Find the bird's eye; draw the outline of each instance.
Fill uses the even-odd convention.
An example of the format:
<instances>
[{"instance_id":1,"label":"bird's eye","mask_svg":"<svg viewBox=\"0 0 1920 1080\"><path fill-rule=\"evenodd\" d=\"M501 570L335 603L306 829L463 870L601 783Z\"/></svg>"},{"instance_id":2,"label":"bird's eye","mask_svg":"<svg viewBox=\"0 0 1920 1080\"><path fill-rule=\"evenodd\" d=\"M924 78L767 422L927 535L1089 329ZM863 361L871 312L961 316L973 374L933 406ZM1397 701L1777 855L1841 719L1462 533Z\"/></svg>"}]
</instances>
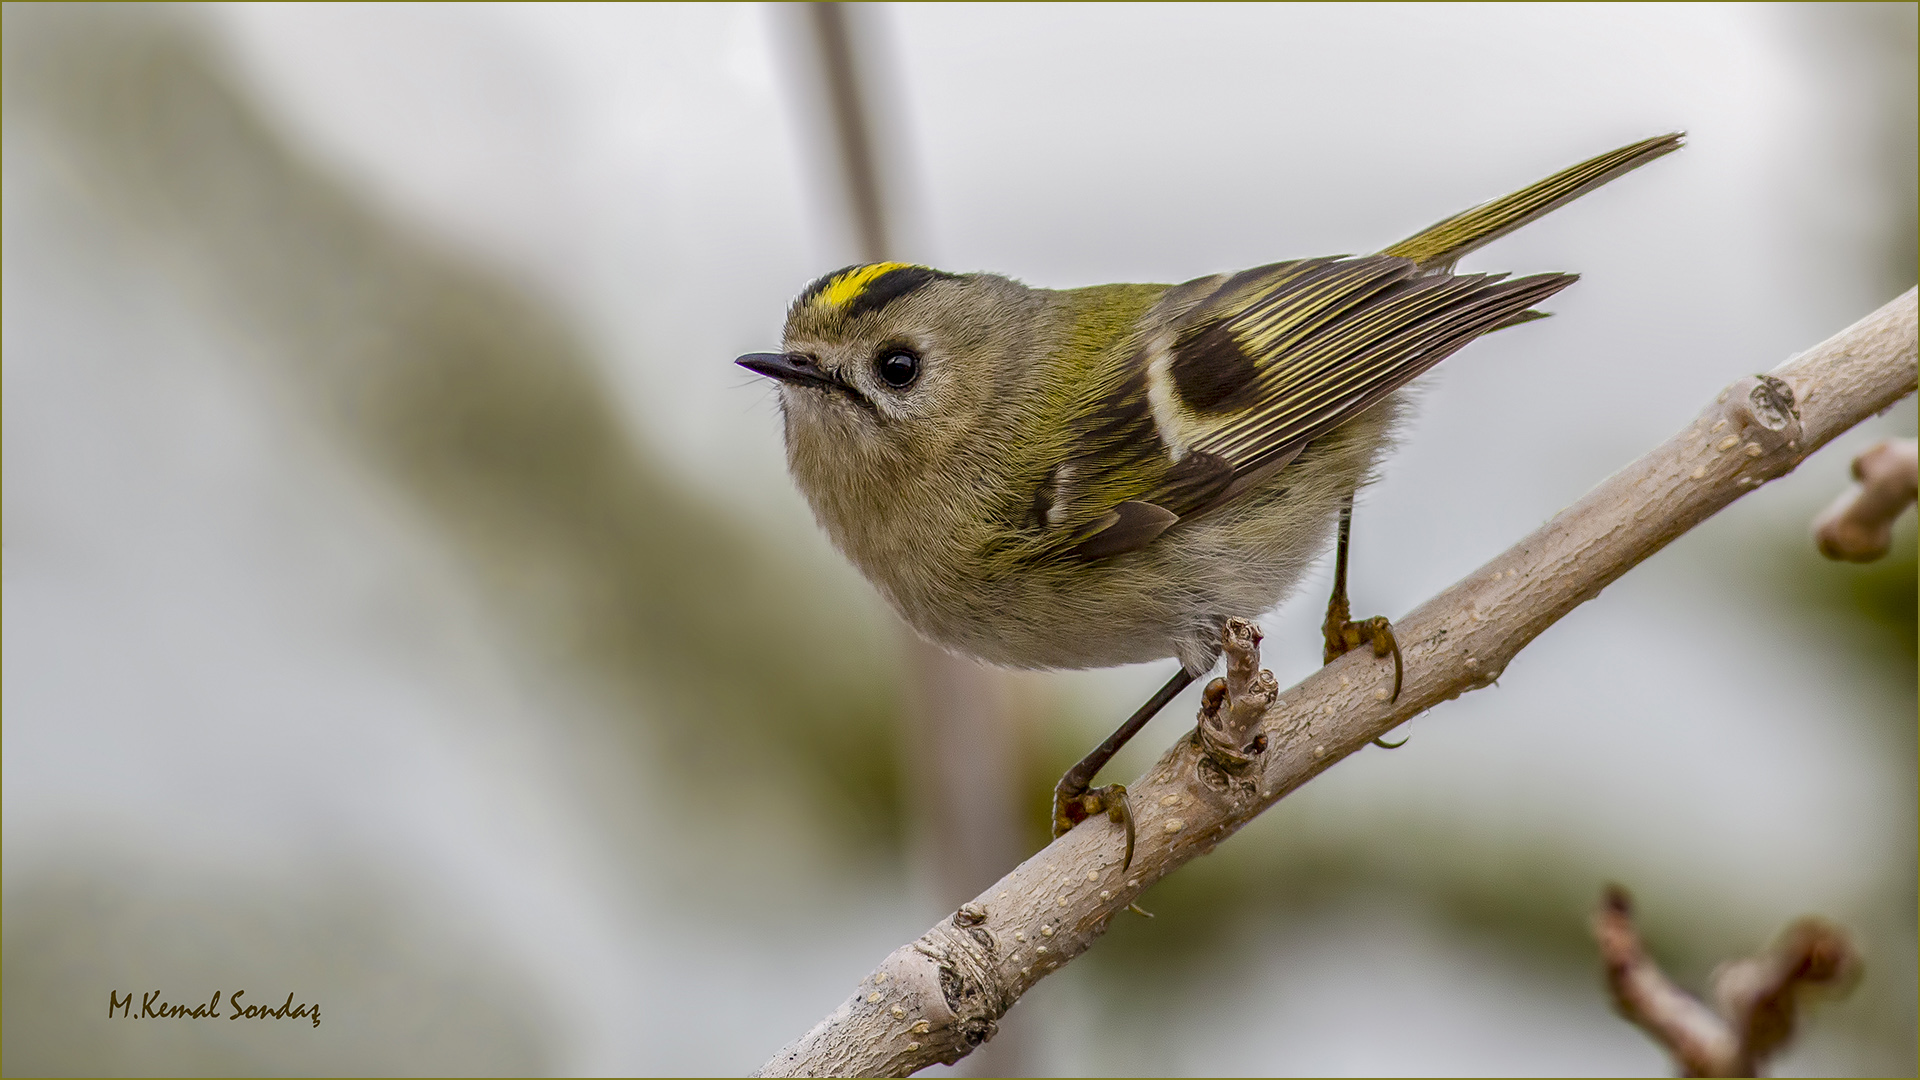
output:
<instances>
[{"instance_id":1,"label":"bird's eye","mask_svg":"<svg viewBox=\"0 0 1920 1080\"><path fill-rule=\"evenodd\" d=\"M908 388L916 379L920 369L920 358L912 352L904 349L890 349L882 353L876 362L876 371L882 381L888 386L896 390Z\"/></svg>"}]
</instances>

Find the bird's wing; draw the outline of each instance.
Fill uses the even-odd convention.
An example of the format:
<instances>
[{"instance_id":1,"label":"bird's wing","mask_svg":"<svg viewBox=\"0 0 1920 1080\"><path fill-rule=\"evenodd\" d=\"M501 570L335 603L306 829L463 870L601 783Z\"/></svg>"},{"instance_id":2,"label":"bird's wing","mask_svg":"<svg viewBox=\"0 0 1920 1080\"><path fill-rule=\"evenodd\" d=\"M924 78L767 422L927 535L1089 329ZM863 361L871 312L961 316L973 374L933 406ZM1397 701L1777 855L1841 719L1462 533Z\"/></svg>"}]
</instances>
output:
<instances>
[{"instance_id":1,"label":"bird's wing","mask_svg":"<svg viewBox=\"0 0 1920 1080\"><path fill-rule=\"evenodd\" d=\"M1382 253L1409 258L1425 269L1449 269L1461 256L1511 232L1630 171L1684 146L1684 133L1674 132L1625 146L1567 168L1528 187L1454 215L1385 249Z\"/></svg>"},{"instance_id":2,"label":"bird's wing","mask_svg":"<svg viewBox=\"0 0 1920 1080\"><path fill-rule=\"evenodd\" d=\"M1140 548L1179 521L1214 510L1254 487L1292 460L1308 443L1357 416L1481 334L1537 316L1530 308L1576 280L1573 275L1547 274L1509 280L1502 275L1462 275L1425 271L1407 257L1379 255L1279 263L1175 287L1149 316L1139 346L1125 361L1129 368L1088 415L1110 420L1085 426L1081 470L1100 462L1102 474L1062 477L1105 506L1099 514L1074 514L1072 551L1083 558L1104 558ZM1117 437L1132 432L1130 455L1115 456ZM1143 409L1151 420L1151 438L1139 439Z\"/></svg>"},{"instance_id":3,"label":"bird's wing","mask_svg":"<svg viewBox=\"0 0 1920 1080\"><path fill-rule=\"evenodd\" d=\"M1285 466L1311 441L1355 417L1481 334L1542 316L1530 307L1573 282L1573 275L1547 274L1506 281L1503 276L1451 274L1457 258L1682 145L1683 136L1676 133L1638 142L1578 164L1504 197L1455 215L1370 257L1300 260L1188 283L1168 290L1141 324L1139 346L1116 360L1116 373L1087 388L1093 406L1074 455L1056 469L1035 499L1081 557L1100 558L1138 549L1178 522L1229 502Z\"/></svg>"}]
</instances>

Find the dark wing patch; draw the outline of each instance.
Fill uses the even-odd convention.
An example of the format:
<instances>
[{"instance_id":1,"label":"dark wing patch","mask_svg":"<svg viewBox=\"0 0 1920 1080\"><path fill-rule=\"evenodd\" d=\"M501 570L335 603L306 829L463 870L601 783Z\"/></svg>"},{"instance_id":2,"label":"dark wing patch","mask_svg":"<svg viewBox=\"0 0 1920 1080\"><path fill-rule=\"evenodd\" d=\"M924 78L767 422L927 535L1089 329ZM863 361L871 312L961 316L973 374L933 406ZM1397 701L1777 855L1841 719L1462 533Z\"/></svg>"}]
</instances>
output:
<instances>
[{"instance_id":1,"label":"dark wing patch","mask_svg":"<svg viewBox=\"0 0 1920 1080\"><path fill-rule=\"evenodd\" d=\"M1160 326L1171 334L1166 361L1186 449L1176 462L1155 421L1147 392L1153 335L1119 353L1077 425L1074 450L1035 495L1030 520L1070 530L1067 551L1086 559L1107 558L1143 547L1180 521L1192 519L1268 482L1316 439L1356 417L1481 334L1537 316L1529 309L1577 279L1552 273L1508 281L1501 275L1454 275L1423 270L1408 259L1382 255L1299 260L1190 283L1167 292L1180 303Z\"/></svg>"},{"instance_id":2,"label":"dark wing patch","mask_svg":"<svg viewBox=\"0 0 1920 1080\"><path fill-rule=\"evenodd\" d=\"M1142 548L1179 520L1179 516L1166 508L1147 502L1130 500L1121 502L1094 524L1089 535L1075 546L1074 553L1086 559L1102 559Z\"/></svg>"},{"instance_id":3,"label":"dark wing patch","mask_svg":"<svg viewBox=\"0 0 1920 1080\"><path fill-rule=\"evenodd\" d=\"M1258 368L1223 322L1217 320L1190 325L1181 331L1174 346L1170 371L1177 392L1184 403L1196 412L1209 412L1234 408L1257 378Z\"/></svg>"},{"instance_id":4,"label":"dark wing patch","mask_svg":"<svg viewBox=\"0 0 1920 1080\"><path fill-rule=\"evenodd\" d=\"M1386 255L1336 260L1313 260L1273 266L1264 292L1212 297L1188 315L1189 322L1214 321L1258 367L1257 377L1237 394L1249 403L1192 443L1192 450L1217 456L1230 464L1237 479L1270 472L1271 467L1298 454L1306 444L1366 410L1480 335L1528 317L1521 314L1577 279L1570 275L1546 274L1510 281L1498 275L1424 274L1409 260ZM1237 482L1223 487L1212 503L1233 497L1249 485ZM1173 506L1185 517L1210 508L1206 503Z\"/></svg>"}]
</instances>

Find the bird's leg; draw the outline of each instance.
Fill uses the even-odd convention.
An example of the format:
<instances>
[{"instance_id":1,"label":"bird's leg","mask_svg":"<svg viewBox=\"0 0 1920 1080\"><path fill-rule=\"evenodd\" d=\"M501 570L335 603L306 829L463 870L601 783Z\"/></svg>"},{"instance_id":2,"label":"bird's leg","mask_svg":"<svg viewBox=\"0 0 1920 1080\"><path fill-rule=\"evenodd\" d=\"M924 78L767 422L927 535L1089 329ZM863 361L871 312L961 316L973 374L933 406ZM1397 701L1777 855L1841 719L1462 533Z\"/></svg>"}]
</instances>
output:
<instances>
[{"instance_id":1,"label":"bird's leg","mask_svg":"<svg viewBox=\"0 0 1920 1080\"><path fill-rule=\"evenodd\" d=\"M1323 663L1328 663L1363 644L1370 644L1376 657L1392 656L1394 663L1394 681L1390 700L1397 700L1402 685L1403 665L1400 651L1387 617L1379 616L1359 621L1351 620L1347 588L1347 571L1353 499L1350 494L1341 510L1336 551L1335 583L1323 625L1324 647ZM1396 745L1374 740L1378 744L1391 748Z\"/></svg>"},{"instance_id":2,"label":"bird's leg","mask_svg":"<svg viewBox=\"0 0 1920 1080\"><path fill-rule=\"evenodd\" d=\"M1130 866L1135 840L1134 826L1124 786L1118 783L1090 789L1091 781L1122 747L1162 708L1195 679L1183 667L1117 730L1065 774L1056 786L1053 808L1053 835L1058 837L1093 815L1104 811L1110 820L1125 827L1125 851L1122 871Z\"/></svg>"}]
</instances>

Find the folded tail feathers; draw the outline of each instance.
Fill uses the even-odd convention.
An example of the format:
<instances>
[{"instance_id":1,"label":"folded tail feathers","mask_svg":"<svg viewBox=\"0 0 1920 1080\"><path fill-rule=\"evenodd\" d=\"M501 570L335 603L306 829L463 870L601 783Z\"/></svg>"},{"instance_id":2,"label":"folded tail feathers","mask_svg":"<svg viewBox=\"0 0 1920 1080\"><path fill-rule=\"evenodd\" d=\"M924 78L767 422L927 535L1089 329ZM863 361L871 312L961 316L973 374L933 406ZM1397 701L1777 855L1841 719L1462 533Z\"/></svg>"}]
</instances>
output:
<instances>
[{"instance_id":1,"label":"folded tail feathers","mask_svg":"<svg viewBox=\"0 0 1920 1080\"><path fill-rule=\"evenodd\" d=\"M1519 312L1494 325L1489 332L1507 328L1529 322L1551 317L1552 313L1533 309L1527 309Z\"/></svg>"},{"instance_id":2,"label":"folded tail feathers","mask_svg":"<svg viewBox=\"0 0 1920 1080\"><path fill-rule=\"evenodd\" d=\"M1410 259L1424 268L1445 269L1461 256L1528 223L1631 170L1682 147L1684 134L1676 132L1632 144L1573 166L1521 190L1452 216L1386 249L1381 253Z\"/></svg>"}]
</instances>

